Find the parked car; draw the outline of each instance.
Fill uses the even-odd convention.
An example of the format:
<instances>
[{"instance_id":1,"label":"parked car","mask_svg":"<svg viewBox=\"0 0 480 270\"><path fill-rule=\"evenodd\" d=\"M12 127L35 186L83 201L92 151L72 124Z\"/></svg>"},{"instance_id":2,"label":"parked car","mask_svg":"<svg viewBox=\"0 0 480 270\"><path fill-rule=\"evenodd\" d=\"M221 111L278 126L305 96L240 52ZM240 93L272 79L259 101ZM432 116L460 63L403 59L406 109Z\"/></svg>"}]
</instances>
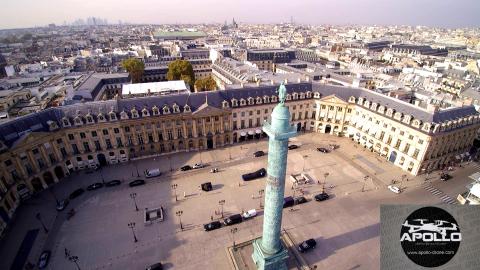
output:
<instances>
[{"instance_id":1,"label":"parked car","mask_svg":"<svg viewBox=\"0 0 480 270\"><path fill-rule=\"evenodd\" d=\"M92 184L88 186L87 185L87 190L90 191L98 189L103 187L105 185L102 183L96 183Z\"/></svg>"},{"instance_id":2,"label":"parked car","mask_svg":"<svg viewBox=\"0 0 480 270\"><path fill-rule=\"evenodd\" d=\"M283 208L291 207L294 206L295 202L296 201L292 198L294 197L289 196L284 198Z\"/></svg>"},{"instance_id":3,"label":"parked car","mask_svg":"<svg viewBox=\"0 0 480 270\"><path fill-rule=\"evenodd\" d=\"M316 241L313 239L309 239L305 241L304 241L298 246L298 250L302 253L306 252L307 251L315 248L316 246Z\"/></svg>"},{"instance_id":4,"label":"parked car","mask_svg":"<svg viewBox=\"0 0 480 270\"><path fill-rule=\"evenodd\" d=\"M297 204L298 206L298 204L302 204L308 202L306 198L302 196L298 196L300 197L296 197L294 200L296 205Z\"/></svg>"},{"instance_id":5,"label":"parked car","mask_svg":"<svg viewBox=\"0 0 480 270\"><path fill-rule=\"evenodd\" d=\"M135 180L129 183L129 186L132 187L143 185L145 184L145 181L141 179L136 179L138 180Z\"/></svg>"},{"instance_id":6,"label":"parked car","mask_svg":"<svg viewBox=\"0 0 480 270\"><path fill-rule=\"evenodd\" d=\"M393 185L389 185L388 188L389 190L393 192L398 194L402 192L401 191L399 187Z\"/></svg>"},{"instance_id":7,"label":"parked car","mask_svg":"<svg viewBox=\"0 0 480 270\"><path fill-rule=\"evenodd\" d=\"M288 147L289 150L293 150L299 148L299 146L294 144L290 145Z\"/></svg>"},{"instance_id":8,"label":"parked car","mask_svg":"<svg viewBox=\"0 0 480 270\"><path fill-rule=\"evenodd\" d=\"M442 173L440 176L440 180L445 181L446 181L452 178L452 176L450 174L446 173Z\"/></svg>"},{"instance_id":9,"label":"parked car","mask_svg":"<svg viewBox=\"0 0 480 270\"><path fill-rule=\"evenodd\" d=\"M319 147L318 149L317 147L317 151L324 153L328 153L331 151L329 150L328 149L323 147Z\"/></svg>"},{"instance_id":10,"label":"parked car","mask_svg":"<svg viewBox=\"0 0 480 270\"><path fill-rule=\"evenodd\" d=\"M116 186L121 184L121 181L119 180L112 180L108 182L106 182L105 186L107 187L111 187Z\"/></svg>"},{"instance_id":11,"label":"parked car","mask_svg":"<svg viewBox=\"0 0 480 270\"><path fill-rule=\"evenodd\" d=\"M193 165L193 169L197 169L206 167L206 165L202 163L196 163Z\"/></svg>"},{"instance_id":12,"label":"parked car","mask_svg":"<svg viewBox=\"0 0 480 270\"><path fill-rule=\"evenodd\" d=\"M206 224L204 224L204 230L207 231L215 230L216 229L221 228L222 225L220 221L213 221L213 222Z\"/></svg>"},{"instance_id":13,"label":"parked car","mask_svg":"<svg viewBox=\"0 0 480 270\"><path fill-rule=\"evenodd\" d=\"M163 266L162 263L156 263L146 268L146 270L163 270Z\"/></svg>"},{"instance_id":14,"label":"parked car","mask_svg":"<svg viewBox=\"0 0 480 270\"><path fill-rule=\"evenodd\" d=\"M328 199L329 197L329 195L327 193L323 192L322 193L315 195L314 198L316 201L323 201Z\"/></svg>"},{"instance_id":15,"label":"parked car","mask_svg":"<svg viewBox=\"0 0 480 270\"><path fill-rule=\"evenodd\" d=\"M44 269L48 264L51 253L51 251L47 250L45 251L43 251L40 256L38 262L38 268L40 269Z\"/></svg>"},{"instance_id":16,"label":"parked car","mask_svg":"<svg viewBox=\"0 0 480 270\"><path fill-rule=\"evenodd\" d=\"M250 173L249 173L242 175L242 179L245 181L248 181L263 177L265 176L267 172L266 171L264 168L262 168L254 172Z\"/></svg>"},{"instance_id":17,"label":"parked car","mask_svg":"<svg viewBox=\"0 0 480 270\"><path fill-rule=\"evenodd\" d=\"M67 199L63 199L65 200L59 201L59 202L56 206L56 210L59 211L63 211L69 203L69 200Z\"/></svg>"},{"instance_id":18,"label":"parked car","mask_svg":"<svg viewBox=\"0 0 480 270\"><path fill-rule=\"evenodd\" d=\"M249 210L247 212L243 213L243 218L246 219L252 218L256 216L257 214L256 209L253 209Z\"/></svg>"},{"instance_id":19,"label":"parked car","mask_svg":"<svg viewBox=\"0 0 480 270\"><path fill-rule=\"evenodd\" d=\"M78 188L80 189L77 189L70 194L69 197L70 200L74 199L83 194L85 190L82 188Z\"/></svg>"},{"instance_id":20,"label":"parked car","mask_svg":"<svg viewBox=\"0 0 480 270\"><path fill-rule=\"evenodd\" d=\"M225 225L230 226L228 225L233 225L239 223L241 223L243 219L241 214L235 214L230 216L225 219L224 220Z\"/></svg>"},{"instance_id":21,"label":"parked car","mask_svg":"<svg viewBox=\"0 0 480 270\"><path fill-rule=\"evenodd\" d=\"M192 169L193 168L189 165L184 165L186 166L183 166L179 169L182 171L187 171Z\"/></svg>"},{"instance_id":22,"label":"parked car","mask_svg":"<svg viewBox=\"0 0 480 270\"><path fill-rule=\"evenodd\" d=\"M263 151L257 151L253 153L254 157L260 157L265 155L265 152Z\"/></svg>"},{"instance_id":23,"label":"parked car","mask_svg":"<svg viewBox=\"0 0 480 270\"><path fill-rule=\"evenodd\" d=\"M160 169L157 168L153 169L145 170L144 174L146 175L144 176L148 178L157 177L161 175Z\"/></svg>"},{"instance_id":24,"label":"parked car","mask_svg":"<svg viewBox=\"0 0 480 270\"><path fill-rule=\"evenodd\" d=\"M207 183L203 183L202 182L201 187L202 190L207 192L212 190L213 188L211 182L205 182Z\"/></svg>"}]
</instances>

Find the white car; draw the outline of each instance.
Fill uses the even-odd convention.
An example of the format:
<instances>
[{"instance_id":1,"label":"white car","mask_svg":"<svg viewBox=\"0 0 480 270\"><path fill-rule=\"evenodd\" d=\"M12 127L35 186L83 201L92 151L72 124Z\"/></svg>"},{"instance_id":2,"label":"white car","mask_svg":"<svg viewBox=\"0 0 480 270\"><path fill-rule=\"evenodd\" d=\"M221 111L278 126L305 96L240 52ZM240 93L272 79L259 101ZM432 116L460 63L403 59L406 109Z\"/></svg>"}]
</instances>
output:
<instances>
[{"instance_id":1,"label":"white car","mask_svg":"<svg viewBox=\"0 0 480 270\"><path fill-rule=\"evenodd\" d=\"M246 211L248 212L243 213L243 218L246 219L252 218L256 216L257 214L256 210L255 209L251 209L251 210Z\"/></svg>"},{"instance_id":2,"label":"white car","mask_svg":"<svg viewBox=\"0 0 480 270\"><path fill-rule=\"evenodd\" d=\"M193 165L193 169L197 169L205 167L205 165L201 163L197 163Z\"/></svg>"},{"instance_id":3,"label":"white car","mask_svg":"<svg viewBox=\"0 0 480 270\"><path fill-rule=\"evenodd\" d=\"M398 194L402 192L401 191L399 187L393 185L389 185L388 188L389 190L393 192Z\"/></svg>"}]
</instances>

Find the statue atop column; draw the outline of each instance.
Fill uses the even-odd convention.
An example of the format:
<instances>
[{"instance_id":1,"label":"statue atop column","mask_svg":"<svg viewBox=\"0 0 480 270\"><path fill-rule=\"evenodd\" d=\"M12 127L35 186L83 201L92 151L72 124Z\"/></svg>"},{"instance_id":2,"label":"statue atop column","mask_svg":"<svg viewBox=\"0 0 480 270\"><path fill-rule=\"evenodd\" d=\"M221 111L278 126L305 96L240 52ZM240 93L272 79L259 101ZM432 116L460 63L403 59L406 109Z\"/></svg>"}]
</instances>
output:
<instances>
[{"instance_id":1,"label":"statue atop column","mask_svg":"<svg viewBox=\"0 0 480 270\"><path fill-rule=\"evenodd\" d=\"M283 83L279 86L278 92L277 90L278 94L279 100L281 104L284 104L286 98L286 94L287 92L286 88Z\"/></svg>"}]
</instances>

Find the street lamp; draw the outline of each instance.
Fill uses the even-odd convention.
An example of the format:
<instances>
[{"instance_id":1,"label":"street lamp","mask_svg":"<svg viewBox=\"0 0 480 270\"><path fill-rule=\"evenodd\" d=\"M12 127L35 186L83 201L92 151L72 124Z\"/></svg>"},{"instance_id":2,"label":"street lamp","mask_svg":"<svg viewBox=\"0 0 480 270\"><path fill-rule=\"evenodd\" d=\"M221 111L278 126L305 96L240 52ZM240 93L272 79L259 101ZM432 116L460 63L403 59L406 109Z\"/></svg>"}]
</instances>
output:
<instances>
[{"instance_id":1,"label":"street lamp","mask_svg":"<svg viewBox=\"0 0 480 270\"><path fill-rule=\"evenodd\" d=\"M325 173L324 174L324 179L325 179L322 186L322 193L325 193L325 186L327 178L329 175L329 173L327 172Z\"/></svg>"},{"instance_id":2,"label":"street lamp","mask_svg":"<svg viewBox=\"0 0 480 270\"><path fill-rule=\"evenodd\" d=\"M303 155L303 165L302 172L305 172L305 168L306 158L308 158L308 155Z\"/></svg>"},{"instance_id":3,"label":"street lamp","mask_svg":"<svg viewBox=\"0 0 480 270\"><path fill-rule=\"evenodd\" d=\"M262 208L263 208L262 203L263 195L264 193L264 189L262 189L258 191L260 198L260 203L259 207Z\"/></svg>"},{"instance_id":4,"label":"street lamp","mask_svg":"<svg viewBox=\"0 0 480 270\"><path fill-rule=\"evenodd\" d=\"M134 238L134 242L138 242L138 240L135 234L134 228L136 224L134 223L136 222L131 222L127 224L129 225L128 226L132 231L132 233Z\"/></svg>"},{"instance_id":5,"label":"street lamp","mask_svg":"<svg viewBox=\"0 0 480 270\"><path fill-rule=\"evenodd\" d=\"M55 200L57 205L59 205L59 201L54 192L53 191L53 187L49 188L48 189Z\"/></svg>"},{"instance_id":6,"label":"street lamp","mask_svg":"<svg viewBox=\"0 0 480 270\"><path fill-rule=\"evenodd\" d=\"M104 168L100 167L99 171L101 178L103 184L105 184L104 176L103 175L103 171L102 173L103 169Z\"/></svg>"},{"instance_id":7,"label":"street lamp","mask_svg":"<svg viewBox=\"0 0 480 270\"><path fill-rule=\"evenodd\" d=\"M360 191L364 192L366 183L367 179L368 181L369 176L367 175L368 176L364 176L363 180L364 180L362 188L362 190Z\"/></svg>"},{"instance_id":8,"label":"street lamp","mask_svg":"<svg viewBox=\"0 0 480 270\"><path fill-rule=\"evenodd\" d=\"M231 229L231 230L233 242L233 249L236 250L235 241L235 233L239 230L236 228L237 227Z\"/></svg>"},{"instance_id":9,"label":"street lamp","mask_svg":"<svg viewBox=\"0 0 480 270\"><path fill-rule=\"evenodd\" d=\"M221 207L221 217L223 218L224 217L223 212L223 205L225 204L225 200L221 200L220 199L219 204Z\"/></svg>"},{"instance_id":10,"label":"street lamp","mask_svg":"<svg viewBox=\"0 0 480 270\"><path fill-rule=\"evenodd\" d=\"M174 191L175 196L175 200L178 201L178 199L177 195L176 190L178 186L177 184L172 184L171 186Z\"/></svg>"},{"instance_id":11,"label":"street lamp","mask_svg":"<svg viewBox=\"0 0 480 270\"><path fill-rule=\"evenodd\" d=\"M137 163L138 162L134 161L134 165L136 169L137 177L141 177L140 176Z\"/></svg>"},{"instance_id":12,"label":"street lamp","mask_svg":"<svg viewBox=\"0 0 480 270\"><path fill-rule=\"evenodd\" d=\"M37 213L35 216L38 221L39 219L39 221L41 224L45 233L48 233L49 232L42 220L41 217L40 213Z\"/></svg>"},{"instance_id":13,"label":"street lamp","mask_svg":"<svg viewBox=\"0 0 480 270\"><path fill-rule=\"evenodd\" d=\"M179 210L180 211L176 211L176 215L179 217L179 221L182 232L183 230L183 225L181 219L182 214L183 216L183 211Z\"/></svg>"},{"instance_id":14,"label":"street lamp","mask_svg":"<svg viewBox=\"0 0 480 270\"><path fill-rule=\"evenodd\" d=\"M78 270L81 270L79 265L78 264L79 259L78 256L69 256L68 259L69 261L74 263L76 266Z\"/></svg>"},{"instance_id":15,"label":"street lamp","mask_svg":"<svg viewBox=\"0 0 480 270\"><path fill-rule=\"evenodd\" d=\"M171 173L173 170L171 158L171 156L168 156L168 157L170 168Z\"/></svg>"},{"instance_id":16,"label":"street lamp","mask_svg":"<svg viewBox=\"0 0 480 270\"><path fill-rule=\"evenodd\" d=\"M131 193L130 196L134 202L136 211L139 211L136 201L136 198L137 194L135 193Z\"/></svg>"}]
</instances>

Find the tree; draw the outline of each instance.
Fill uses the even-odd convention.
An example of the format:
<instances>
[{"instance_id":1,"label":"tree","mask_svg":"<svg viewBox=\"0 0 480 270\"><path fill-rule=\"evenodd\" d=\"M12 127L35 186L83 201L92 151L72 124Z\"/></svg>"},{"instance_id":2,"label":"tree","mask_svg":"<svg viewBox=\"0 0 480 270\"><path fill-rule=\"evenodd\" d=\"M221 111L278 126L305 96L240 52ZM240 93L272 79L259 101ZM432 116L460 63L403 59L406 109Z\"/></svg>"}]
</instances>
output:
<instances>
[{"instance_id":1,"label":"tree","mask_svg":"<svg viewBox=\"0 0 480 270\"><path fill-rule=\"evenodd\" d=\"M141 78L144 72L145 66L143 62L135 58L130 58L122 61L122 67L129 72L130 75L133 83L137 83L141 81Z\"/></svg>"},{"instance_id":2,"label":"tree","mask_svg":"<svg viewBox=\"0 0 480 270\"><path fill-rule=\"evenodd\" d=\"M188 85L193 86L195 79L192 65L187 61L185 60L175 60L169 64L168 69L167 76L167 80L171 81L172 80L184 80Z\"/></svg>"},{"instance_id":3,"label":"tree","mask_svg":"<svg viewBox=\"0 0 480 270\"><path fill-rule=\"evenodd\" d=\"M216 84L215 80L210 76L209 77L202 79L197 79L195 82L195 87L196 91L208 91L215 90L217 85Z\"/></svg>"}]
</instances>

